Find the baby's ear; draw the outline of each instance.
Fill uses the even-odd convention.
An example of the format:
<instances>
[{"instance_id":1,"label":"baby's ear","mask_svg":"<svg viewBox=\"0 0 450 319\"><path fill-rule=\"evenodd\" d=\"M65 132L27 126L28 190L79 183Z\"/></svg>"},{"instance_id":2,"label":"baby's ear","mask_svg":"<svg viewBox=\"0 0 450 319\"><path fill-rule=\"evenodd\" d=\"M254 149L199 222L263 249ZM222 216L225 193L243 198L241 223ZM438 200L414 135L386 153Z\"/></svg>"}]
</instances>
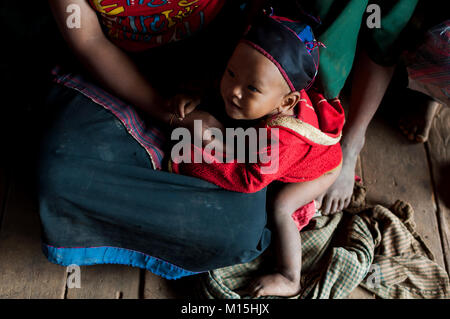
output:
<instances>
[{"instance_id":1,"label":"baby's ear","mask_svg":"<svg viewBox=\"0 0 450 319\"><path fill-rule=\"evenodd\" d=\"M300 99L300 94L297 90L286 95L283 99L281 107L283 113L288 111L297 105Z\"/></svg>"}]
</instances>

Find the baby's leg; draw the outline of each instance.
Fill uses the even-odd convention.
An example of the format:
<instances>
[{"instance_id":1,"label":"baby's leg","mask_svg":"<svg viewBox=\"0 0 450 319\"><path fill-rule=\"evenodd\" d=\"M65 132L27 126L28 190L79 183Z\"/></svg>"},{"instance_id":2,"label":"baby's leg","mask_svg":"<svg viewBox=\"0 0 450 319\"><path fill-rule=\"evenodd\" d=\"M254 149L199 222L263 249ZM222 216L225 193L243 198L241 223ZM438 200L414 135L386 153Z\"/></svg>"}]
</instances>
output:
<instances>
[{"instance_id":1,"label":"baby's leg","mask_svg":"<svg viewBox=\"0 0 450 319\"><path fill-rule=\"evenodd\" d=\"M297 295L300 291L301 254L301 238L296 226L291 216L292 212L280 209L273 212L273 217L275 229L274 232L274 242L276 253L277 263L277 267L275 272L258 278L253 282L249 288L249 292L252 296L256 297L272 295L273 296L292 296Z\"/></svg>"},{"instance_id":2,"label":"baby's leg","mask_svg":"<svg viewBox=\"0 0 450 319\"><path fill-rule=\"evenodd\" d=\"M299 208L309 203L325 191L336 179L340 172L341 164L336 169L324 174L315 180L306 182L296 183L280 184L273 183L269 186L267 206L275 227L274 234L274 248L276 249L277 261L277 269L275 273L258 278L250 287L250 293L254 296L274 295L283 296L292 296L298 294L300 289L301 255L301 239L295 223L292 218L292 214Z\"/></svg>"}]
</instances>

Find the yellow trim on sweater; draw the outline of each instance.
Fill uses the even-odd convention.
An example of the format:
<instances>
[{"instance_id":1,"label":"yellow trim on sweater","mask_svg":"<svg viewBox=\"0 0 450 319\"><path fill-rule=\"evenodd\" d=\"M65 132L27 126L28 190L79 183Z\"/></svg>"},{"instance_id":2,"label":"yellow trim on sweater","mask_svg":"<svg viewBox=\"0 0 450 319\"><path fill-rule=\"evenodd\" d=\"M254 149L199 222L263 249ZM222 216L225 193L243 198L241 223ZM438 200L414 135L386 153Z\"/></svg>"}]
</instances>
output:
<instances>
[{"instance_id":1,"label":"yellow trim on sweater","mask_svg":"<svg viewBox=\"0 0 450 319\"><path fill-rule=\"evenodd\" d=\"M318 129L311 125L302 121L291 116L283 116L283 115L268 120L267 125L271 127L277 126L281 126L289 129L295 132L313 142L320 145L329 146L337 144L341 140L342 133L337 137L332 137L324 133Z\"/></svg>"}]
</instances>

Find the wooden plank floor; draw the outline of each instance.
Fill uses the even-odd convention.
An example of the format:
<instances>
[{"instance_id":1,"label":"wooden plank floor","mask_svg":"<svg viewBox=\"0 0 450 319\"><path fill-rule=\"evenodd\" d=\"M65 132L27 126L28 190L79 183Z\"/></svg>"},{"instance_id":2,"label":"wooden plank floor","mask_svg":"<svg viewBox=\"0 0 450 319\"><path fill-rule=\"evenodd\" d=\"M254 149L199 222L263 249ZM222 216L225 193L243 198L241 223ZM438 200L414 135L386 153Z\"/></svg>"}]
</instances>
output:
<instances>
[{"instance_id":1,"label":"wooden plank floor","mask_svg":"<svg viewBox=\"0 0 450 319\"><path fill-rule=\"evenodd\" d=\"M81 267L81 288L67 288L66 284L68 276L66 268L49 263L41 253L37 206L31 193L29 176L22 176L16 172L10 173L2 165L0 174L0 298L188 298L192 297L195 278L186 278L175 281L164 280L144 270L118 265L104 265ZM443 108L434 124L429 142L424 145L409 143L385 117L378 115L370 125L365 146L361 154L359 171L367 188L369 202L390 205L397 199L408 201L413 205L418 230L435 255L437 262L449 270L449 251L450 195L450 108ZM373 296L361 288L354 291L348 298L373 298Z\"/></svg>"},{"instance_id":2,"label":"wooden plank floor","mask_svg":"<svg viewBox=\"0 0 450 319\"><path fill-rule=\"evenodd\" d=\"M436 206L437 216L444 255L444 260L448 273L450 268L450 234L449 230L450 220L450 108L442 108L435 119L429 141L426 146L429 154L431 170L432 171L434 198Z\"/></svg>"}]
</instances>

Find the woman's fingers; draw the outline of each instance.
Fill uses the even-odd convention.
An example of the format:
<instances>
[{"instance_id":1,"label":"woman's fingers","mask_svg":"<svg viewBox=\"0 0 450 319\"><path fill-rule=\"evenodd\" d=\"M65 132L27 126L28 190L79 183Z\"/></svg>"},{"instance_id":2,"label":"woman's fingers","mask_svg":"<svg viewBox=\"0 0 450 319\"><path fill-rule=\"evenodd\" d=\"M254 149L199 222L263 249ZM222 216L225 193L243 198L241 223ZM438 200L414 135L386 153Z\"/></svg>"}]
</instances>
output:
<instances>
[{"instance_id":1,"label":"woman's fingers","mask_svg":"<svg viewBox=\"0 0 450 319\"><path fill-rule=\"evenodd\" d=\"M185 115L189 114L189 113L193 112L200 103L200 99L192 99L189 104L186 105L185 111Z\"/></svg>"},{"instance_id":2,"label":"woman's fingers","mask_svg":"<svg viewBox=\"0 0 450 319\"><path fill-rule=\"evenodd\" d=\"M180 120L184 119L187 115L194 111L199 104L200 103L200 99L194 98L187 96L182 95L178 95L175 99L176 107L175 105L176 112L179 117Z\"/></svg>"},{"instance_id":3,"label":"woman's fingers","mask_svg":"<svg viewBox=\"0 0 450 319\"><path fill-rule=\"evenodd\" d=\"M185 113L186 101L182 99L182 100L178 102L178 115L180 120L184 119L185 115Z\"/></svg>"}]
</instances>

